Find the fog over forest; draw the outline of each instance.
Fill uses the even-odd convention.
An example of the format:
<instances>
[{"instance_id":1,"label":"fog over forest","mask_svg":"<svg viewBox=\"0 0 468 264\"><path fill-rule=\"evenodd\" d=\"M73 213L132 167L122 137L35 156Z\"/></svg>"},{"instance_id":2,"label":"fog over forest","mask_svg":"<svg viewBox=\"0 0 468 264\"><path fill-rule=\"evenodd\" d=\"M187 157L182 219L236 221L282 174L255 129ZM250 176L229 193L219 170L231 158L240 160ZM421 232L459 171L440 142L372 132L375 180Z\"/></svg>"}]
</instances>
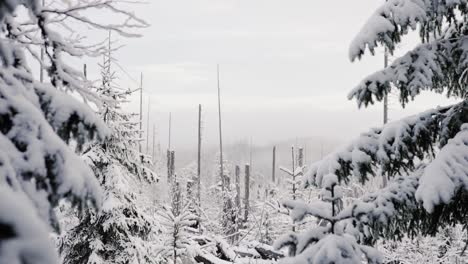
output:
<instances>
[{"instance_id":1,"label":"fog over forest","mask_svg":"<svg viewBox=\"0 0 468 264\"><path fill-rule=\"evenodd\" d=\"M468 0L391 0L327 1L293 0L0 0L0 264L277 264L468 264Z\"/></svg>"}]
</instances>

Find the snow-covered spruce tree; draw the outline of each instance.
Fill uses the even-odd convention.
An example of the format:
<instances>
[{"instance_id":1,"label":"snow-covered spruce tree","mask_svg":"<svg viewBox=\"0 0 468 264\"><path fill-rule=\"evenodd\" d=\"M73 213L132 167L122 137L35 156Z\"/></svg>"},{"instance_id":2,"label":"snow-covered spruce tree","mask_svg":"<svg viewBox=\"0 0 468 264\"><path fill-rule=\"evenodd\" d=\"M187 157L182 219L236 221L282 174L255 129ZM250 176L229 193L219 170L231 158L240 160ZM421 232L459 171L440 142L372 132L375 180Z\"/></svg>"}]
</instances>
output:
<instances>
[{"instance_id":1,"label":"snow-covered spruce tree","mask_svg":"<svg viewBox=\"0 0 468 264\"><path fill-rule=\"evenodd\" d=\"M345 147L328 155L321 161L314 163L306 175L306 186L315 185L326 188L331 178L335 178L337 183L347 183L352 176L364 183L379 171L394 181L389 186L372 195L368 195L346 207L336 215L321 215L325 219L331 216L330 222L338 223L336 232L353 239L336 241L328 232L320 232L316 229L292 236L290 240L280 240L279 245L290 245L296 248L296 256L284 260L296 263L359 263L362 255L367 256L369 262L380 263L382 259L369 251L365 244L373 245L378 239L401 238L405 235L435 235L439 227L461 223L466 231L468 214L468 105L467 94L468 38L467 1L413 0L388 0L378 9L353 41L350 50L351 61L361 57L368 48L372 54L378 45L385 46L391 54L404 35L412 29L420 31L421 44L393 62L390 66L367 77L350 93L349 98L357 100L359 106L366 106L380 100L393 89L398 89L400 101L403 106L423 91L431 91L460 99L458 103L444 107L440 107L397 121L389 123L382 128L372 129ZM289 203L295 219L300 220L306 216L323 214L310 205ZM334 258L318 258L320 246L328 243L327 248L321 247L326 251L335 252ZM356 248L365 254L357 255L349 252L357 253Z\"/></svg>"},{"instance_id":2,"label":"snow-covered spruce tree","mask_svg":"<svg viewBox=\"0 0 468 264\"><path fill-rule=\"evenodd\" d=\"M75 149L80 150L88 140L104 139L109 133L104 124L87 106L80 102L77 96L86 101L93 101L93 94L83 84L82 76L65 64L62 58L67 55L76 56L82 55L81 51L77 49L52 27L53 16L36 0L10 0L0 2L0 201L0 263L58 263L58 257L48 236L51 227L58 231L58 222L53 210L61 200L66 199L77 205L87 206L87 200L98 205L100 201L99 186L91 171L66 143L74 142ZM34 77L26 57L28 53L32 54L46 70L50 83L39 83ZM43 46L45 51L44 61L33 51L39 46ZM62 23L70 14L62 14ZM74 92L76 96L70 96L67 92Z\"/></svg>"},{"instance_id":3,"label":"snow-covered spruce tree","mask_svg":"<svg viewBox=\"0 0 468 264\"><path fill-rule=\"evenodd\" d=\"M298 159L296 155L295 148L291 146L291 169L284 167L280 167L280 170L286 173L288 178L286 180L287 184L288 192L290 199L295 200L303 198L300 188L302 180L304 167L301 160L301 164L299 164ZM296 231L297 227L294 222L292 225L292 231Z\"/></svg>"},{"instance_id":4,"label":"snow-covered spruce tree","mask_svg":"<svg viewBox=\"0 0 468 264\"><path fill-rule=\"evenodd\" d=\"M153 224L150 216L146 214L138 196L143 184L155 182L155 176L152 171L148 169L150 165L138 149L139 131L133 114L128 114L121 110L122 103L126 102L129 91L120 89L114 82L115 75L111 67L113 59L111 53L112 48L109 43L108 51L101 66L102 84L97 88L97 92L103 99L103 104L99 111L101 117L112 131L110 138L99 144L92 144L85 150L84 155L95 173L104 191L103 209L96 213L91 210L85 211L80 217L80 223L69 232L63 240L63 246L61 252L65 263L87 263L91 264L110 263L154 263L152 252L148 238Z\"/></svg>"},{"instance_id":5,"label":"snow-covered spruce tree","mask_svg":"<svg viewBox=\"0 0 468 264\"><path fill-rule=\"evenodd\" d=\"M275 243L275 248L287 248L290 257L283 259L283 263L362 263L362 258L364 255L368 263L381 263L382 258L374 248L365 245L361 245L359 240L360 236L356 235L361 231L350 222L353 217L354 210L340 212L342 193L337 176L333 174L327 174L324 178L322 185L323 189L321 194L322 200L309 203L296 200L290 200L284 203L284 206L291 210L290 215L296 223L304 220L306 216L313 216L320 220L320 224L309 230L297 233L292 232L279 238ZM363 205L358 203L352 208L367 208L368 204Z\"/></svg>"},{"instance_id":6,"label":"snow-covered spruce tree","mask_svg":"<svg viewBox=\"0 0 468 264\"><path fill-rule=\"evenodd\" d=\"M174 215L172 208L163 208L160 214L162 220L161 223L164 229L163 232L163 246L158 250L158 254L166 261L163 263L174 263L172 264L182 263L182 258L187 256L190 245L189 237L197 230L192 230L191 227L197 222L197 218L190 210L190 203L187 203L178 210L178 215Z\"/></svg>"}]
</instances>

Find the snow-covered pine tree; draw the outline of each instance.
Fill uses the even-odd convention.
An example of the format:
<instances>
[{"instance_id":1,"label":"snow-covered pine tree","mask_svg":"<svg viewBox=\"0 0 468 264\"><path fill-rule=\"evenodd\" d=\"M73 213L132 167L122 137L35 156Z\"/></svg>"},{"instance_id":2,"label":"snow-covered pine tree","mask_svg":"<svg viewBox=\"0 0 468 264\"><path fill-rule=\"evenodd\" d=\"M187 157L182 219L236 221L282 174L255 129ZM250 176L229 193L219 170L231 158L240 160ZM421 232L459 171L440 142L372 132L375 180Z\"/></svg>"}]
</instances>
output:
<instances>
[{"instance_id":1,"label":"snow-covered pine tree","mask_svg":"<svg viewBox=\"0 0 468 264\"><path fill-rule=\"evenodd\" d=\"M301 220L307 215L314 215L338 224L336 231L349 238L338 240L336 236L316 229L292 236L290 240L279 240L278 245L291 245L296 248L296 256L284 260L296 263L351 263L361 263L361 258L364 254L370 263L381 263L382 258L377 256L374 251L363 245L375 243L377 239L402 238L404 234L412 235L434 235L442 226L460 223L466 228L468 213L468 117L467 81L468 51L468 10L467 1L413 0L388 0L376 11L353 41L350 50L350 60L360 58L368 48L372 54L378 45L385 46L391 54L404 35L412 30L419 30L421 43L387 67L367 77L350 93L349 98L357 100L359 106L366 106L382 99L393 89L398 89L400 101L403 106L423 91L431 91L459 99L458 103L444 107L440 107L397 121L391 122L380 128L371 130L343 148L328 155L321 161L313 163L306 176L305 186L314 185L327 188L332 178L336 184L347 183L352 176L364 182L379 171L393 180L388 187L353 202L336 215L324 215L324 211L317 210L318 206L299 203L288 203L296 220ZM321 249L331 254L325 258L317 258Z\"/></svg>"},{"instance_id":2,"label":"snow-covered pine tree","mask_svg":"<svg viewBox=\"0 0 468 264\"><path fill-rule=\"evenodd\" d=\"M373 248L359 243L359 230L354 226L354 222L349 222L353 217L354 210L340 212L342 193L337 175L329 174L324 177L322 185L323 189L321 195L323 200L309 203L297 200L290 200L285 202L284 206L290 209L290 215L295 222L301 222L308 216L313 216L320 220L320 224L309 230L296 233L294 231L279 238L275 243L275 248L288 248L289 257L281 260L286 263L362 263L362 257L365 256L367 263L381 263L382 259L381 255ZM363 204L357 204L351 208L368 208Z\"/></svg>"},{"instance_id":3,"label":"snow-covered pine tree","mask_svg":"<svg viewBox=\"0 0 468 264\"><path fill-rule=\"evenodd\" d=\"M301 164L299 164L299 160L298 156L296 156L295 148L293 146L291 149L291 169L282 166L281 165L280 170L284 172L288 175L288 177L286 181L288 184L289 191L291 199L294 200L302 198L302 194L300 190L302 179L304 167L301 160Z\"/></svg>"},{"instance_id":4,"label":"snow-covered pine tree","mask_svg":"<svg viewBox=\"0 0 468 264\"><path fill-rule=\"evenodd\" d=\"M288 184L288 188L290 199L295 200L302 198L302 194L300 188L302 180L304 167L301 160L301 164L298 163L299 159L296 153L294 146L291 149L291 169L286 168L281 166L280 170L284 172L289 176L286 181ZM294 222L292 225L292 231L296 231L297 226Z\"/></svg>"},{"instance_id":5,"label":"snow-covered pine tree","mask_svg":"<svg viewBox=\"0 0 468 264\"><path fill-rule=\"evenodd\" d=\"M116 76L111 67L113 61L111 41L109 33L109 46L101 67L102 84L97 88L97 92L103 99L103 104L99 111L100 115L112 132L111 136L102 143L89 145L83 154L94 171L104 191L104 198L102 209L96 213L90 210L85 211L80 217L80 223L64 236L61 252L65 263L73 264L78 263L98 264L103 263L154 263L151 246L148 238L153 225L152 218L146 214L138 197L139 193L142 189L142 184L155 182L155 175L150 169L149 159L139 152L138 148L139 136L138 123L134 121L134 115L122 111L121 107L126 101L130 91L121 89L114 81Z\"/></svg>"},{"instance_id":6,"label":"snow-covered pine tree","mask_svg":"<svg viewBox=\"0 0 468 264\"><path fill-rule=\"evenodd\" d=\"M89 54L79 42L69 42L67 38L53 28L56 23L66 23L75 16L82 23L95 27L107 28L91 18L78 16L90 8L100 8L119 13L119 9L107 1L96 2L92 4L85 2L76 11L72 5L65 8L43 7L38 0L10 0L0 2L0 164L0 263L58 263L58 257L48 236L51 227L58 231L58 221L53 210L64 198L76 205L86 206L89 202L100 204L100 188L92 172L80 159L68 144L72 142L76 150L81 150L85 143L91 140L101 140L108 136L109 131L91 109L80 101L99 103L95 96L84 84L84 77L64 62L63 58L69 56L76 57ZM46 71L50 83L41 83L36 80L28 63L27 54L41 64ZM43 60L37 55L37 46L43 46L45 53ZM116 23L109 28L117 28L124 33L128 24L120 25Z\"/></svg>"},{"instance_id":7,"label":"snow-covered pine tree","mask_svg":"<svg viewBox=\"0 0 468 264\"><path fill-rule=\"evenodd\" d=\"M189 237L194 235L192 234L197 231L190 228L197 222L197 218L190 210L190 203L186 203L178 210L178 215L174 215L172 208L165 208L159 213L162 219L161 223L164 229L163 232L163 246L156 252L167 261L163 263L174 263L172 264L182 263L182 258L187 256L190 245L190 241Z\"/></svg>"}]
</instances>

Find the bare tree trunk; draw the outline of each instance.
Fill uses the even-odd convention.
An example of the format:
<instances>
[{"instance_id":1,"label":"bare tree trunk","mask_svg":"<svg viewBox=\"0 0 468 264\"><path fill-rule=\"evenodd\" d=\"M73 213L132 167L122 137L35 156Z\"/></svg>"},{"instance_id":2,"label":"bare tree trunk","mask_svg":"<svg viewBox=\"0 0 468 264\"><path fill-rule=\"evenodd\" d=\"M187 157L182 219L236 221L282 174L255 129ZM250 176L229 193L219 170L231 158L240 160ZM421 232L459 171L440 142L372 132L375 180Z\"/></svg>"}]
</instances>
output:
<instances>
[{"instance_id":1,"label":"bare tree trunk","mask_svg":"<svg viewBox=\"0 0 468 264\"><path fill-rule=\"evenodd\" d=\"M154 163L156 159L155 158L155 145L156 129L156 124L153 124L152 142L152 159L153 163Z\"/></svg>"},{"instance_id":2,"label":"bare tree trunk","mask_svg":"<svg viewBox=\"0 0 468 264\"><path fill-rule=\"evenodd\" d=\"M236 206L240 212L241 209L241 201L240 184L240 168L237 164L236 166L235 169L235 173L236 191Z\"/></svg>"},{"instance_id":3,"label":"bare tree trunk","mask_svg":"<svg viewBox=\"0 0 468 264\"><path fill-rule=\"evenodd\" d=\"M198 121L198 147L197 166L197 197L198 207L200 211L201 205L201 142L202 138L201 131L201 118L202 108L201 104L199 104ZM199 211L199 216L200 218L201 214Z\"/></svg>"},{"instance_id":4,"label":"bare tree trunk","mask_svg":"<svg viewBox=\"0 0 468 264\"><path fill-rule=\"evenodd\" d=\"M168 150L171 150L171 131L172 119L172 115L170 111L169 116L168 132Z\"/></svg>"},{"instance_id":5,"label":"bare tree trunk","mask_svg":"<svg viewBox=\"0 0 468 264\"><path fill-rule=\"evenodd\" d=\"M299 148L298 151L298 159L297 159L298 161L297 162L298 166L302 168L304 165L304 150L303 148Z\"/></svg>"},{"instance_id":6,"label":"bare tree trunk","mask_svg":"<svg viewBox=\"0 0 468 264\"><path fill-rule=\"evenodd\" d=\"M146 133L146 151L144 152L149 153L149 131L150 125L149 127L150 123L150 100L148 100L147 118L147 122L146 126L147 124Z\"/></svg>"},{"instance_id":7,"label":"bare tree trunk","mask_svg":"<svg viewBox=\"0 0 468 264\"><path fill-rule=\"evenodd\" d=\"M166 157L167 163L167 182L170 187L171 181L171 153L169 149L168 148Z\"/></svg>"},{"instance_id":8,"label":"bare tree trunk","mask_svg":"<svg viewBox=\"0 0 468 264\"><path fill-rule=\"evenodd\" d=\"M296 164L295 163L295 156L294 147L291 148L292 160L292 178L293 182L292 187L292 196L293 200L296 200L296 186L295 182L296 178L295 171Z\"/></svg>"},{"instance_id":9,"label":"bare tree trunk","mask_svg":"<svg viewBox=\"0 0 468 264\"><path fill-rule=\"evenodd\" d=\"M224 174L223 159L223 155L222 136L222 126L221 109L221 105L220 88L219 69L219 65L217 65L217 78L218 98L218 108L219 128L219 138L220 158L220 175L222 188L223 194L225 190L225 182L224 184L225 179Z\"/></svg>"},{"instance_id":10,"label":"bare tree trunk","mask_svg":"<svg viewBox=\"0 0 468 264\"><path fill-rule=\"evenodd\" d=\"M241 220L241 210L242 212L241 203L241 196L240 177L240 167L236 164L235 171L235 185L236 189L235 206L236 219L235 220L235 231L236 235L234 237L234 241L238 241L239 237L239 234L238 234L240 226Z\"/></svg>"},{"instance_id":11,"label":"bare tree trunk","mask_svg":"<svg viewBox=\"0 0 468 264\"><path fill-rule=\"evenodd\" d=\"M171 151L170 160L171 158L171 179L172 177L174 181L175 179L174 180L175 168L175 151Z\"/></svg>"},{"instance_id":12,"label":"bare tree trunk","mask_svg":"<svg viewBox=\"0 0 468 264\"><path fill-rule=\"evenodd\" d=\"M167 156L167 160L168 178L168 183L169 185L172 184L172 161L171 142L171 130L172 116L170 111L169 115L168 126L168 143Z\"/></svg>"},{"instance_id":13,"label":"bare tree trunk","mask_svg":"<svg viewBox=\"0 0 468 264\"><path fill-rule=\"evenodd\" d=\"M141 154L142 150L141 140L143 136L142 133L142 129L143 111L143 73L141 73L140 80L140 114L139 118L140 123L139 124L140 133L139 134L140 138L139 143L139 151Z\"/></svg>"},{"instance_id":14,"label":"bare tree trunk","mask_svg":"<svg viewBox=\"0 0 468 264\"><path fill-rule=\"evenodd\" d=\"M247 222L248 218L249 210L249 204L250 186L250 165L246 164L245 167L245 181L244 186L245 190L244 195L245 195L244 200L244 222Z\"/></svg>"},{"instance_id":15,"label":"bare tree trunk","mask_svg":"<svg viewBox=\"0 0 468 264\"><path fill-rule=\"evenodd\" d=\"M170 185L175 180L173 176L174 176L175 168L175 151L172 151L168 150L167 153L167 161L168 179L168 184Z\"/></svg>"},{"instance_id":16,"label":"bare tree trunk","mask_svg":"<svg viewBox=\"0 0 468 264\"><path fill-rule=\"evenodd\" d=\"M274 185L276 182L275 176L276 168L276 146L274 146L273 149L272 167L272 181Z\"/></svg>"}]
</instances>

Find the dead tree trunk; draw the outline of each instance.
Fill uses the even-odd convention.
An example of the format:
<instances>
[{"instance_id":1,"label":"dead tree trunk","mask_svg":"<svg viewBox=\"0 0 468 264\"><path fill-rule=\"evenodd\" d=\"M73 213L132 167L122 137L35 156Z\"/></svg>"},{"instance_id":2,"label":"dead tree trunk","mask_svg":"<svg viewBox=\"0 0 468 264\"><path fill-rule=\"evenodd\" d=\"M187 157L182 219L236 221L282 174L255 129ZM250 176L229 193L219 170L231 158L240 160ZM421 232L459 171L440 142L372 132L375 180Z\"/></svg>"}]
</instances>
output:
<instances>
[{"instance_id":1,"label":"dead tree trunk","mask_svg":"<svg viewBox=\"0 0 468 264\"><path fill-rule=\"evenodd\" d=\"M296 176L295 169L296 171L295 157L294 148L293 146L291 150L292 158L292 181L293 179L292 188L292 196L293 200L296 200L296 191L297 193L296 184Z\"/></svg>"},{"instance_id":2,"label":"dead tree trunk","mask_svg":"<svg viewBox=\"0 0 468 264\"><path fill-rule=\"evenodd\" d=\"M275 176L276 168L276 146L274 146L273 149L272 167L272 181L274 185L276 182Z\"/></svg>"},{"instance_id":3,"label":"dead tree trunk","mask_svg":"<svg viewBox=\"0 0 468 264\"><path fill-rule=\"evenodd\" d=\"M147 155L149 152L149 140L150 118L150 108L151 102L152 101L148 100L147 118L146 131L146 149L145 151Z\"/></svg>"},{"instance_id":4,"label":"dead tree trunk","mask_svg":"<svg viewBox=\"0 0 468 264\"><path fill-rule=\"evenodd\" d=\"M223 155L222 132L222 127L221 108L221 101L220 88L219 69L219 65L217 65L217 80L218 100L218 108L219 134L219 138L220 158L220 175L222 188L223 194L225 191L225 182L224 184L225 178L224 176Z\"/></svg>"},{"instance_id":5,"label":"dead tree trunk","mask_svg":"<svg viewBox=\"0 0 468 264\"><path fill-rule=\"evenodd\" d=\"M153 124L152 142L152 159L153 163L154 163L156 159L155 158L155 142L156 128L156 124Z\"/></svg>"},{"instance_id":6,"label":"dead tree trunk","mask_svg":"<svg viewBox=\"0 0 468 264\"><path fill-rule=\"evenodd\" d=\"M197 198L198 208L201 208L201 142L202 138L201 133L201 118L202 108L201 104L199 104L198 121L198 147L197 166ZM199 212L198 211L199 217L201 217L201 213Z\"/></svg>"},{"instance_id":7,"label":"dead tree trunk","mask_svg":"<svg viewBox=\"0 0 468 264\"><path fill-rule=\"evenodd\" d=\"M236 197L235 201L236 219L236 233L240 232L239 231L241 219L241 214L242 210L241 205L241 196L240 177L240 168L237 164L235 168L235 177ZM235 241L238 241L239 236L237 234L235 237Z\"/></svg>"},{"instance_id":8,"label":"dead tree trunk","mask_svg":"<svg viewBox=\"0 0 468 264\"><path fill-rule=\"evenodd\" d=\"M170 186L172 178L171 175L171 152L168 148L166 157L167 161L167 182Z\"/></svg>"},{"instance_id":9,"label":"dead tree trunk","mask_svg":"<svg viewBox=\"0 0 468 264\"><path fill-rule=\"evenodd\" d=\"M241 201L240 184L240 168L237 164L236 166L235 169L235 173L236 191L236 206L240 212L241 209Z\"/></svg>"},{"instance_id":10,"label":"dead tree trunk","mask_svg":"<svg viewBox=\"0 0 468 264\"><path fill-rule=\"evenodd\" d=\"M245 166L245 181L244 186L245 190L244 195L245 195L244 200L244 222L247 222L249 213L249 204L250 186L250 166L251 165L247 164Z\"/></svg>"},{"instance_id":11,"label":"dead tree trunk","mask_svg":"<svg viewBox=\"0 0 468 264\"><path fill-rule=\"evenodd\" d=\"M173 176L174 176L175 168L175 151L172 151L168 150L167 153L167 160L168 178L168 184L173 184L171 183L175 180Z\"/></svg>"},{"instance_id":12,"label":"dead tree trunk","mask_svg":"<svg viewBox=\"0 0 468 264\"><path fill-rule=\"evenodd\" d=\"M140 104L139 123L139 138L140 136L139 145L139 151L141 155L142 149L141 140L143 136L143 127L142 129L143 121L143 73L141 73L140 80Z\"/></svg>"},{"instance_id":13,"label":"dead tree trunk","mask_svg":"<svg viewBox=\"0 0 468 264\"><path fill-rule=\"evenodd\" d=\"M298 150L298 154L297 163L300 168L302 168L304 165L304 150L303 148L299 148Z\"/></svg>"}]
</instances>

